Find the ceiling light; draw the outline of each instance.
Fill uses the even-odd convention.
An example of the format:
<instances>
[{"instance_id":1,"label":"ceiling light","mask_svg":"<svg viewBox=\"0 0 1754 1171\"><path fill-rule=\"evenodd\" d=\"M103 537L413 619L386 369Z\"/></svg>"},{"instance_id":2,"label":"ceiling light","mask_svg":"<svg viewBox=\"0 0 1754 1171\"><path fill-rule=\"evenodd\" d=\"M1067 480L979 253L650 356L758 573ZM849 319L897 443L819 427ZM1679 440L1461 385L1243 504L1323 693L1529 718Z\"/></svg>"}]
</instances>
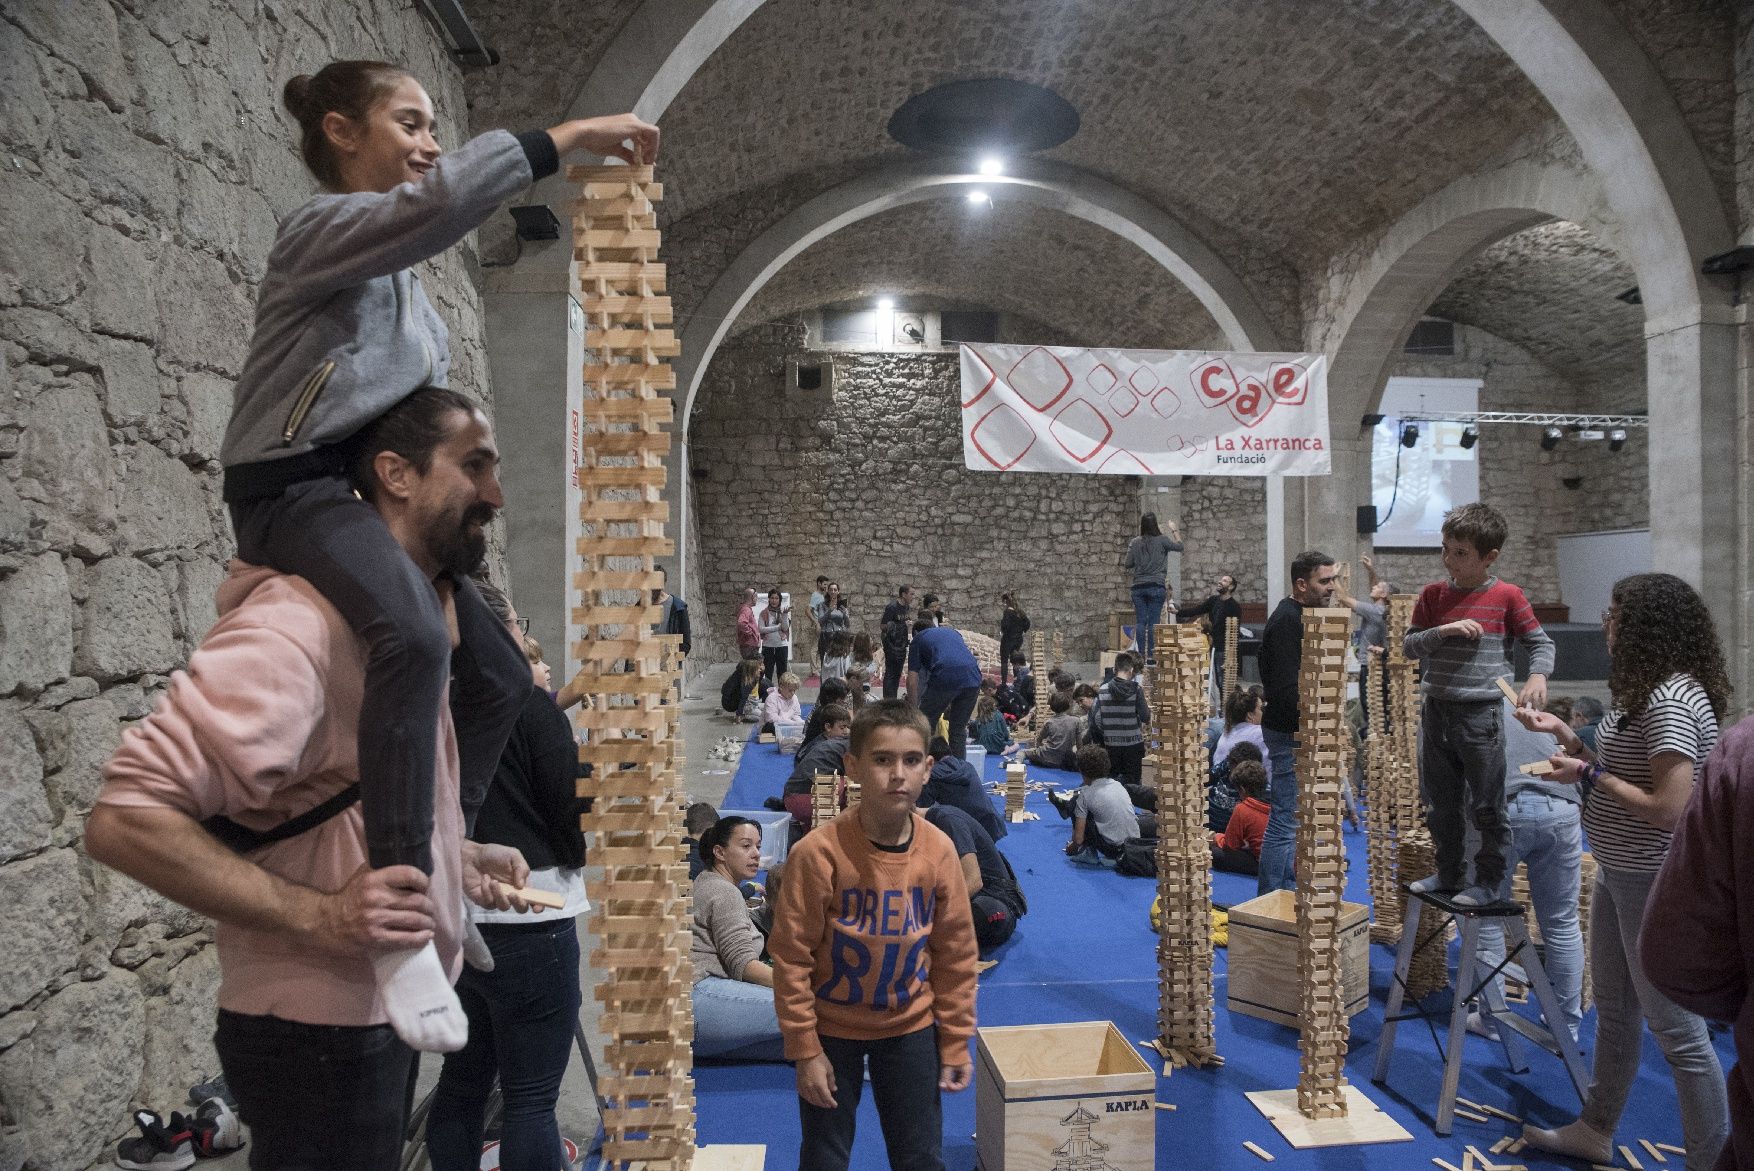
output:
<instances>
[{"instance_id":1,"label":"ceiling light","mask_svg":"<svg viewBox=\"0 0 1754 1171\"><path fill-rule=\"evenodd\" d=\"M1419 439L1419 428L1414 423L1408 423L1403 426L1400 436L1401 446L1408 448L1414 447Z\"/></svg>"},{"instance_id":2,"label":"ceiling light","mask_svg":"<svg viewBox=\"0 0 1754 1171\"><path fill-rule=\"evenodd\" d=\"M876 306L880 311L886 311L893 310L895 306L895 302L892 298L885 297L877 299Z\"/></svg>"},{"instance_id":3,"label":"ceiling light","mask_svg":"<svg viewBox=\"0 0 1754 1171\"><path fill-rule=\"evenodd\" d=\"M1465 450L1473 448L1477 443L1479 436L1478 428L1472 424L1463 428L1459 441L1460 447Z\"/></svg>"},{"instance_id":4,"label":"ceiling light","mask_svg":"<svg viewBox=\"0 0 1754 1171\"><path fill-rule=\"evenodd\" d=\"M1611 451L1618 452L1622 450L1627 440L1627 430L1619 428L1615 428L1608 431L1609 447Z\"/></svg>"},{"instance_id":5,"label":"ceiling light","mask_svg":"<svg viewBox=\"0 0 1754 1171\"><path fill-rule=\"evenodd\" d=\"M986 191L982 190L972 190L967 194L967 199L970 204L977 205L982 205L990 203L990 197Z\"/></svg>"},{"instance_id":6,"label":"ceiling light","mask_svg":"<svg viewBox=\"0 0 1754 1171\"><path fill-rule=\"evenodd\" d=\"M980 174L984 176L996 176L1004 174L1004 161L998 156L985 156L979 161L978 168Z\"/></svg>"},{"instance_id":7,"label":"ceiling light","mask_svg":"<svg viewBox=\"0 0 1754 1171\"><path fill-rule=\"evenodd\" d=\"M1555 449L1563 436L1563 430L1556 426L1550 426L1545 429L1540 442L1540 448L1544 451L1551 451Z\"/></svg>"}]
</instances>

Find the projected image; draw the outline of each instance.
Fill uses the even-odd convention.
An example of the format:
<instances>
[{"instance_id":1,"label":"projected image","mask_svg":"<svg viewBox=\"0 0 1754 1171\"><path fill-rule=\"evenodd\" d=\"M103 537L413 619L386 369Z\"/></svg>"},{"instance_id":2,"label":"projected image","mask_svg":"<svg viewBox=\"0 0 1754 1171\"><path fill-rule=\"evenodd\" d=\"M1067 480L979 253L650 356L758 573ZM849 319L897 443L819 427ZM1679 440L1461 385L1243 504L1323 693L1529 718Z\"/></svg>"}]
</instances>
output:
<instances>
[{"instance_id":1,"label":"projected image","mask_svg":"<svg viewBox=\"0 0 1754 1171\"><path fill-rule=\"evenodd\" d=\"M1372 503L1376 506L1378 527L1374 543L1379 547L1440 547L1442 518L1453 506L1478 500L1477 447L1462 447L1464 424L1447 422L1404 422L1397 411L1425 414L1462 413L1474 411L1479 383L1471 380L1393 379L1383 397L1384 420L1374 428L1372 443Z\"/></svg>"}]
</instances>

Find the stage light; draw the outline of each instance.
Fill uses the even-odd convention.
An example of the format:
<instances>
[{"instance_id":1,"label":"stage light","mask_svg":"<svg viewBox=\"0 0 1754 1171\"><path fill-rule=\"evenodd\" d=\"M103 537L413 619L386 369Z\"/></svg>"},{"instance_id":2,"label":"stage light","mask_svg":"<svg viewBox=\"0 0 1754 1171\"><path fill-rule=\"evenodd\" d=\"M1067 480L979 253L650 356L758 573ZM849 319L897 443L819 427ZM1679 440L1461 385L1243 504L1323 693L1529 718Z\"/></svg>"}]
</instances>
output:
<instances>
[{"instance_id":1,"label":"stage light","mask_svg":"<svg viewBox=\"0 0 1754 1171\"><path fill-rule=\"evenodd\" d=\"M1477 443L1479 436L1478 428L1472 424L1463 428L1459 441L1460 447L1465 450L1473 448Z\"/></svg>"},{"instance_id":2,"label":"stage light","mask_svg":"<svg viewBox=\"0 0 1754 1171\"><path fill-rule=\"evenodd\" d=\"M1420 433L1416 424L1408 423L1403 426L1400 436L1401 446L1412 449L1418 442Z\"/></svg>"},{"instance_id":3,"label":"stage light","mask_svg":"<svg viewBox=\"0 0 1754 1171\"><path fill-rule=\"evenodd\" d=\"M975 205L982 205L990 203L990 197L986 191L977 189L969 192L967 198L969 203Z\"/></svg>"},{"instance_id":4,"label":"stage light","mask_svg":"<svg viewBox=\"0 0 1754 1171\"><path fill-rule=\"evenodd\" d=\"M995 176L1004 174L1004 160L997 156L985 156L980 160L978 168L980 174L984 176Z\"/></svg>"},{"instance_id":5,"label":"stage light","mask_svg":"<svg viewBox=\"0 0 1754 1171\"><path fill-rule=\"evenodd\" d=\"M888 297L878 298L876 305L877 309L883 311L893 310L895 306L894 300Z\"/></svg>"},{"instance_id":6,"label":"stage light","mask_svg":"<svg viewBox=\"0 0 1754 1171\"><path fill-rule=\"evenodd\" d=\"M1627 440L1627 430L1619 428L1608 431L1609 449L1613 452L1618 452L1622 450Z\"/></svg>"},{"instance_id":7,"label":"stage light","mask_svg":"<svg viewBox=\"0 0 1754 1171\"><path fill-rule=\"evenodd\" d=\"M1551 451L1555 449L1563 436L1563 430L1556 426L1550 426L1545 429L1540 442L1540 448L1544 451Z\"/></svg>"}]
</instances>

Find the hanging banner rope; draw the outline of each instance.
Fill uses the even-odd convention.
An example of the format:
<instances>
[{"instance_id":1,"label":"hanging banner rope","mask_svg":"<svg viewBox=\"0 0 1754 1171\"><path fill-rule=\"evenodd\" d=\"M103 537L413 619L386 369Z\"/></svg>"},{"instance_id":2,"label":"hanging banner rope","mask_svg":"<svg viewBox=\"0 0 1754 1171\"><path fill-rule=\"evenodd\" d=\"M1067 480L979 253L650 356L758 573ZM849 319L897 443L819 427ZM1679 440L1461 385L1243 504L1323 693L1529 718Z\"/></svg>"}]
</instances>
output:
<instances>
[{"instance_id":1,"label":"hanging banner rope","mask_svg":"<svg viewBox=\"0 0 1754 1171\"><path fill-rule=\"evenodd\" d=\"M1148 475L1326 475L1330 470L1325 356L1320 354L1096 349L984 344L961 346L961 413L965 466L973 470Z\"/></svg>"}]
</instances>

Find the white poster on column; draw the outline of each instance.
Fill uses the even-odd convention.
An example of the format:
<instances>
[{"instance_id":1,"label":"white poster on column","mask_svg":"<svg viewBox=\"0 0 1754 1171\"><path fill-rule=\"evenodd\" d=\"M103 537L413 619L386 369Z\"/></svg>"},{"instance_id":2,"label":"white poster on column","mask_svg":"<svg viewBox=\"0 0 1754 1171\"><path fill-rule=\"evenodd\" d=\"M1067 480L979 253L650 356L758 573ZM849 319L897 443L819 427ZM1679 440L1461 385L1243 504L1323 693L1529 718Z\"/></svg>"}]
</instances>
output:
<instances>
[{"instance_id":1,"label":"white poster on column","mask_svg":"<svg viewBox=\"0 0 1754 1171\"><path fill-rule=\"evenodd\" d=\"M961 346L961 420L966 467L974 470L1144 475L1326 475L1330 470L1325 356L1317 354L1134 350L983 344Z\"/></svg>"}]
</instances>

